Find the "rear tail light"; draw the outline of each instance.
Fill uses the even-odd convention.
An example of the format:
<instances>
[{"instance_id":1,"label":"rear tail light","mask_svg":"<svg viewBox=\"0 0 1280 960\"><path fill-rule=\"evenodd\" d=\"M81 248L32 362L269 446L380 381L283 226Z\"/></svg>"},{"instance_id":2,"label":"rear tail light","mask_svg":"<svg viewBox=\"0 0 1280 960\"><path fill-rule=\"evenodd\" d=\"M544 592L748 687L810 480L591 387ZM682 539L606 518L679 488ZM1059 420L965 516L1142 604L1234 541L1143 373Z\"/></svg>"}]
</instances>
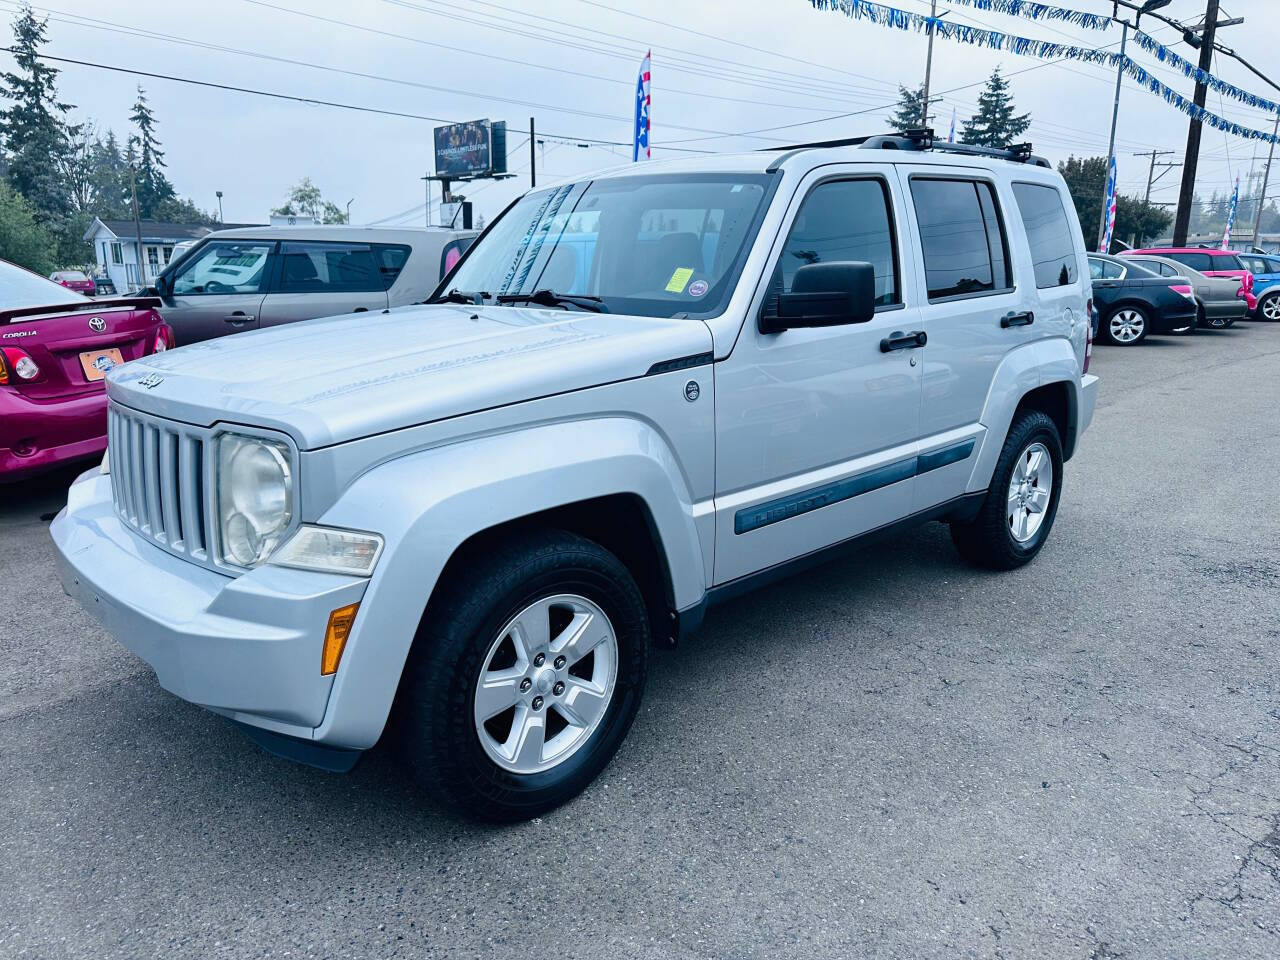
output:
<instances>
[{"instance_id":1,"label":"rear tail light","mask_svg":"<svg viewBox=\"0 0 1280 960\"><path fill-rule=\"evenodd\" d=\"M1173 284L1169 287L1173 292L1177 293L1189 300L1194 301L1194 295L1193 288L1187 284Z\"/></svg>"},{"instance_id":2,"label":"rear tail light","mask_svg":"<svg viewBox=\"0 0 1280 960\"><path fill-rule=\"evenodd\" d=\"M1088 374L1092 353L1093 337L1094 304L1090 298L1087 303L1086 312L1086 347L1082 372Z\"/></svg>"},{"instance_id":3,"label":"rear tail light","mask_svg":"<svg viewBox=\"0 0 1280 960\"><path fill-rule=\"evenodd\" d=\"M161 324L158 328L152 346L152 354L160 353L172 348L175 346L175 339L172 329L166 324Z\"/></svg>"},{"instance_id":4,"label":"rear tail light","mask_svg":"<svg viewBox=\"0 0 1280 960\"><path fill-rule=\"evenodd\" d=\"M1250 272L1246 272L1242 279L1242 286L1245 291L1252 292L1254 285L1254 275Z\"/></svg>"},{"instance_id":5,"label":"rear tail light","mask_svg":"<svg viewBox=\"0 0 1280 960\"><path fill-rule=\"evenodd\" d=\"M20 382L34 382L42 379L42 373L39 367L26 351L18 348L7 347L0 349L0 385L13 385Z\"/></svg>"}]
</instances>

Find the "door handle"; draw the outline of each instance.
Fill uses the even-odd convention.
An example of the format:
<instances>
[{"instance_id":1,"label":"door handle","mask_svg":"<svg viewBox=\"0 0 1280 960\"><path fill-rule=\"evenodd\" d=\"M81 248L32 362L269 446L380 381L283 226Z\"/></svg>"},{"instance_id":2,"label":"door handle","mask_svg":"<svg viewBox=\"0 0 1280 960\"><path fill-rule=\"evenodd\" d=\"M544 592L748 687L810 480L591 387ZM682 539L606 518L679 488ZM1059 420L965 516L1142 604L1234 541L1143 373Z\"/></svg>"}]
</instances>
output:
<instances>
[{"instance_id":1,"label":"door handle","mask_svg":"<svg viewBox=\"0 0 1280 960\"><path fill-rule=\"evenodd\" d=\"M912 331L908 332L894 331L887 337L883 338L880 342L880 350L887 353L895 350L910 349L924 346L927 341L926 331Z\"/></svg>"},{"instance_id":2,"label":"door handle","mask_svg":"<svg viewBox=\"0 0 1280 960\"><path fill-rule=\"evenodd\" d=\"M253 315L248 315L241 312L236 312L223 318L226 322L232 324L241 324L251 322L255 319Z\"/></svg>"},{"instance_id":3,"label":"door handle","mask_svg":"<svg viewBox=\"0 0 1280 960\"><path fill-rule=\"evenodd\" d=\"M1023 312L1010 312L1000 319L1000 324L1002 328L1008 328L1018 326L1024 326L1032 324L1034 320L1034 313L1031 311Z\"/></svg>"},{"instance_id":4,"label":"door handle","mask_svg":"<svg viewBox=\"0 0 1280 960\"><path fill-rule=\"evenodd\" d=\"M353 311L355 313L364 312L368 312L368 308L363 306L355 307Z\"/></svg>"}]
</instances>

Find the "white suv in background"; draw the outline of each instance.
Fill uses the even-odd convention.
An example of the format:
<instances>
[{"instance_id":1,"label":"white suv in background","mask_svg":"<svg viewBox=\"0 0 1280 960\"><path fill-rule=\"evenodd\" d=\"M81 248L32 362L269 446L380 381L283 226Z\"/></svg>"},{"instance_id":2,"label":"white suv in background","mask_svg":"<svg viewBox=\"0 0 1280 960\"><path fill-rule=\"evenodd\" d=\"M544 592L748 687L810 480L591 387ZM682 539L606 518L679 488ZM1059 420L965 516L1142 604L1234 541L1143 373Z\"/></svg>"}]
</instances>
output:
<instances>
[{"instance_id":1,"label":"white suv in background","mask_svg":"<svg viewBox=\"0 0 1280 960\"><path fill-rule=\"evenodd\" d=\"M1014 570L1037 556L1053 528L1065 469L1093 415L1098 378L1088 374L1091 284L1081 231L1063 179L1028 150L992 151L933 143L927 133L641 165L530 191L492 224L425 305L257 332L137 360L111 372L108 463L79 479L52 527L64 586L155 670L163 687L232 719L270 750L333 769L346 769L391 726L422 790L470 816L499 820L534 816L581 791L614 755L641 704L650 641L670 642L695 630L707 607L908 523L944 521L964 557L995 570Z\"/></svg>"}]
</instances>

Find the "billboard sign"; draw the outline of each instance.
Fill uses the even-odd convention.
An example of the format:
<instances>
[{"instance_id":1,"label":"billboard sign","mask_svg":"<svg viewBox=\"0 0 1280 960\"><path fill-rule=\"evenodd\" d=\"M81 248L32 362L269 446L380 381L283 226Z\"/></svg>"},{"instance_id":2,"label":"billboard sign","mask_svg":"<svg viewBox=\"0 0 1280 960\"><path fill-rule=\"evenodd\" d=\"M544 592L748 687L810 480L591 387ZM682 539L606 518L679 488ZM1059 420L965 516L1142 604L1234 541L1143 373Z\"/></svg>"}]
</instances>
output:
<instances>
[{"instance_id":1,"label":"billboard sign","mask_svg":"<svg viewBox=\"0 0 1280 960\"><path fill-rule=\"evenodd\" d=\"M434 131L434 164L436 177L468 179L506 173L505 123L486 119L438 127Z\"/></svg>"}]
</instances>

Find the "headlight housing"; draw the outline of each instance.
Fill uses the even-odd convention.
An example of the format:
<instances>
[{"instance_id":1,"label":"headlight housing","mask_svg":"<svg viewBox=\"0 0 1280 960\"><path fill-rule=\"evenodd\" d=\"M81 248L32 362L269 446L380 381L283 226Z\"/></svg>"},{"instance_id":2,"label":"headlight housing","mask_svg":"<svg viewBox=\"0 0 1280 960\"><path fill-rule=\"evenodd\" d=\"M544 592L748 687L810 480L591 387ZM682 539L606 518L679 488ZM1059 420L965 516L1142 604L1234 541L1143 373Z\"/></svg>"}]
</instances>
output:
<instances>
[{"instance_id":1,"label":"headlight housing","mask_svg":"<svg viewBox=\"0 0 1280 960\"><path fill-rule=\"evenodd\" d=\"M289 449L283 442L234 434L224 434L218 439L217 493L221 562L243 567L251 567L261 563L275 550L290 527L293 516L293 479Z\"/></svg>"}]
</instances>

